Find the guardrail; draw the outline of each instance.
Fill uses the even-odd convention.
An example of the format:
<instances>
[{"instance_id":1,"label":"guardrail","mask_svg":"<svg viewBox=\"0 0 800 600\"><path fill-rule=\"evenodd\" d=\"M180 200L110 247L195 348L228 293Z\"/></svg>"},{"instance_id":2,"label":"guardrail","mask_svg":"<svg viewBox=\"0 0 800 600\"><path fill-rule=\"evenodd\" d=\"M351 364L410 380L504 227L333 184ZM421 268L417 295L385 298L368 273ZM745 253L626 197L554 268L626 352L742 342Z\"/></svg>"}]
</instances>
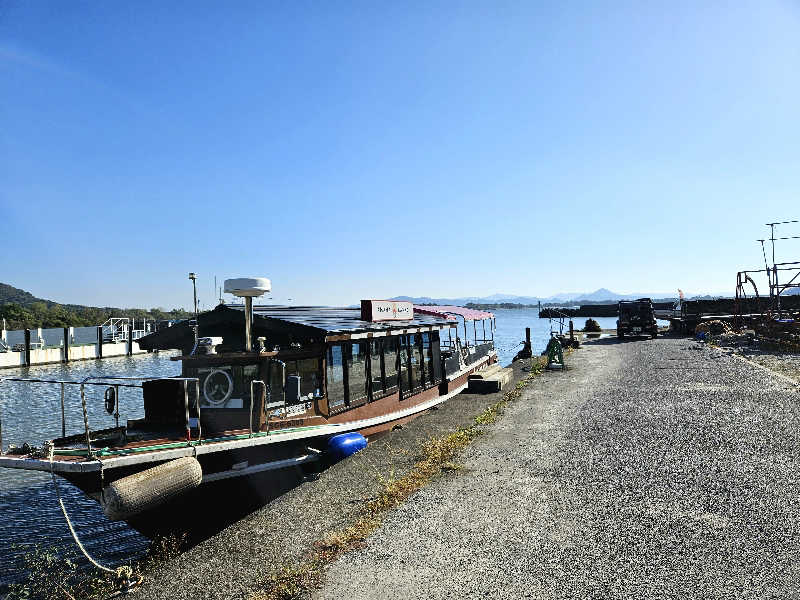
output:
<instances>
[{"instance_id":1,"label":"guardrail","mask_svg":"<svg viewBox=\"0 0 800 600\"><path fill-rule=\"evenodd\" d=\"M191 441L192 418L190 412L188 385L191 381L195 383L195 401L194 406L197 412L196 423L198 431L197 441L202 441L202 430L200 414L199 391L199 379L182 377L127 377L105 376L89 376L80 381L15 377L0 378L0 384L7 381L28 383L59 384L61 389L60 401L62 428L62 438L66 438L65 385L80 385L80 393L85 437L88 457L93 457L91 433L85 390L86 386L107 386L104 396L106 411L115 417L116 428L119 428L119 388L135 388L142 389L144 382L158 380L166 380L181 381L184 395L185 423L187 441ZM2 419L0 415L0 452L2 449ZM113 390L113 406L110 397L109 390ZM251 416L251 434L252 432L252 414ZM140 383L127 383L125 382L142 382Z\"/></svg>"}]
</instances>

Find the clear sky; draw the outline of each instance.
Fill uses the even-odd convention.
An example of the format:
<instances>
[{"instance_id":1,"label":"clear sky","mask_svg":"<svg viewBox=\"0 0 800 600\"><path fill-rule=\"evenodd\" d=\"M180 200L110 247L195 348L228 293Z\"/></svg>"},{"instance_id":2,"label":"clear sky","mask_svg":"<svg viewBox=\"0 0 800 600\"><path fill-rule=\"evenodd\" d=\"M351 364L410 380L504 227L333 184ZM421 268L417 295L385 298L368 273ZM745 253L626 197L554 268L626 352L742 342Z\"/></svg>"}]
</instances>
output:
<instances>
[{"instance_id":1,"label":"clear sky","mask_svg":"<svg viewBox=\"0 0 800 600\"><path fill-rule=\"evenodd\" d=\"M606 287L618 292L733 292L736 270L762 264L757 238L767 235L763 223L800 217L800 3L787 1L721 2L360 2L105 2L0 0L0 280L57 301L96 305L184 307L192 304L188 271L197 271L201 304L212 305L213 277L270 276L276 301L340 304L396 295L458 296L503 293L538 296ZM800 260L800 242L780 245L783 260Z\"/></svg>"}]
</instances>

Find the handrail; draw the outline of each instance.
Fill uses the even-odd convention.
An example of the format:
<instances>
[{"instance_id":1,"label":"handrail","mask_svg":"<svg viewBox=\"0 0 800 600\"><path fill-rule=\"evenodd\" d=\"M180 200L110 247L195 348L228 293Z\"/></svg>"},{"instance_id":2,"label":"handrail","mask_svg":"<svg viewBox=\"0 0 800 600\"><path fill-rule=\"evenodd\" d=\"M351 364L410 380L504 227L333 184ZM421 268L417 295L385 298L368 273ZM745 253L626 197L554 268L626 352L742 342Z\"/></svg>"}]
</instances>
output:
<instances>
[{"instance_id":1,"label":"handrail","mask_svg":"<svg viewBox=\"0 0 800 600\"><path fill-rule=\"evenodd\" d=\"M188 390L187 385L191 380L195 382L199 442L202 438L202 430L200 420L199 385L199 378L193 377L128 377L95 375L89 376L80 381L53 379L10 377L0 377L0 383L7 381L30 383L42 383L61 384L62 437L66 437L65 408L65 385L80 385L81 405L82 409L88 458L94 456L91 444L91 435L88 418L88 410L86 402L85 386L89 385L102 386L108 386L110 382L113 387L117 388L115 393L116 403L115 418L118 427L119 419L119 396L118 387L142 388L144 382L158 380L183 381L185 403L187 435L187 440L191 440L191 432L189 426ZM0 421L0 452L2 452L2 421ZM143 383L138 384L130 383L114 383L119 381L138 381Z\"/></svg>"},{"instance_id":2,"label":"handrail","mask_svg":"<svg viewBox=\"0 0 800 600\"><path fill-rule=\"evenodd\" d=\"M0 377L0 382L5 381L10 381L32 383L52 383L56 384L89 385L104 386L109 385L105 382L99 382L63 380L30 378L8 377ZM141 388L143 386L132 384L117 384L121 387ZM155 378L141 378L143 381L162 378ZM123 378L110 378L113 379L125 379ZM91 378L100 378L99 376Z\"/></svg>"}]
</instances>

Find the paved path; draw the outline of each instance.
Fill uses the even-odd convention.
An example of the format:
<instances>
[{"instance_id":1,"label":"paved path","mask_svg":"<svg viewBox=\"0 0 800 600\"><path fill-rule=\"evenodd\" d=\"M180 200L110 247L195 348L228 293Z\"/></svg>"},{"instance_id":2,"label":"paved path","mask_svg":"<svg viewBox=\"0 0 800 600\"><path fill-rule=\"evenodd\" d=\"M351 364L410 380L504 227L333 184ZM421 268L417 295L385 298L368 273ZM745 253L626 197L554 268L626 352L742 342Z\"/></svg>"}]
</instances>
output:
<instances>
[{"instance_id":1,"label":"paved path","mask_svg":"<svg viewBox=\"0 0 800 600\"><path fill-rule=\"evenodd\" d=\"M555 598L656 597L729 598L800 597L800 394L796 387L740 360L687 340L661 339L603 343L586 346L569 359L572 370L537 380L511 408L489 436L473 445L462 459L465 470L430 485L389 516L364 549L346 555L330 567L320 598Z\"/></svg>"}]
</instances>

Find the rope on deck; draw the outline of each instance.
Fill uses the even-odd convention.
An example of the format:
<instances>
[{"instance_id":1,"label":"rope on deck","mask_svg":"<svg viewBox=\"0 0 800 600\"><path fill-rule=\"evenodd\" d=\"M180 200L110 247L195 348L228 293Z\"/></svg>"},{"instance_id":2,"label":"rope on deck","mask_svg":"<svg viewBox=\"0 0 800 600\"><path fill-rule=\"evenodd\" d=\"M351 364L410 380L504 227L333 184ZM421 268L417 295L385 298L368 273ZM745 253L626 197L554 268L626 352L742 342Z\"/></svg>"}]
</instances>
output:
<instances>
[{"instance_id":1,"label":"rope on deck","mask_svg":"<svg viewBox=\"0 0 800 600\"><path fill-rule=\"evenodd\" d=\"M71 534L76 544L88 561L97 569L115 575L118 591L123 592L131 591L142 583L143 579L142 575L134 573L132 567L124 565L114 569L105 566L101 564L92 557L85 548L80 540L69 516L62 498L53 467L54 449L53 441L45 442L45 446L50 446L47 449L49 457L51 477L56 491L57 499Z\"/></svg>"}]
</instances>

